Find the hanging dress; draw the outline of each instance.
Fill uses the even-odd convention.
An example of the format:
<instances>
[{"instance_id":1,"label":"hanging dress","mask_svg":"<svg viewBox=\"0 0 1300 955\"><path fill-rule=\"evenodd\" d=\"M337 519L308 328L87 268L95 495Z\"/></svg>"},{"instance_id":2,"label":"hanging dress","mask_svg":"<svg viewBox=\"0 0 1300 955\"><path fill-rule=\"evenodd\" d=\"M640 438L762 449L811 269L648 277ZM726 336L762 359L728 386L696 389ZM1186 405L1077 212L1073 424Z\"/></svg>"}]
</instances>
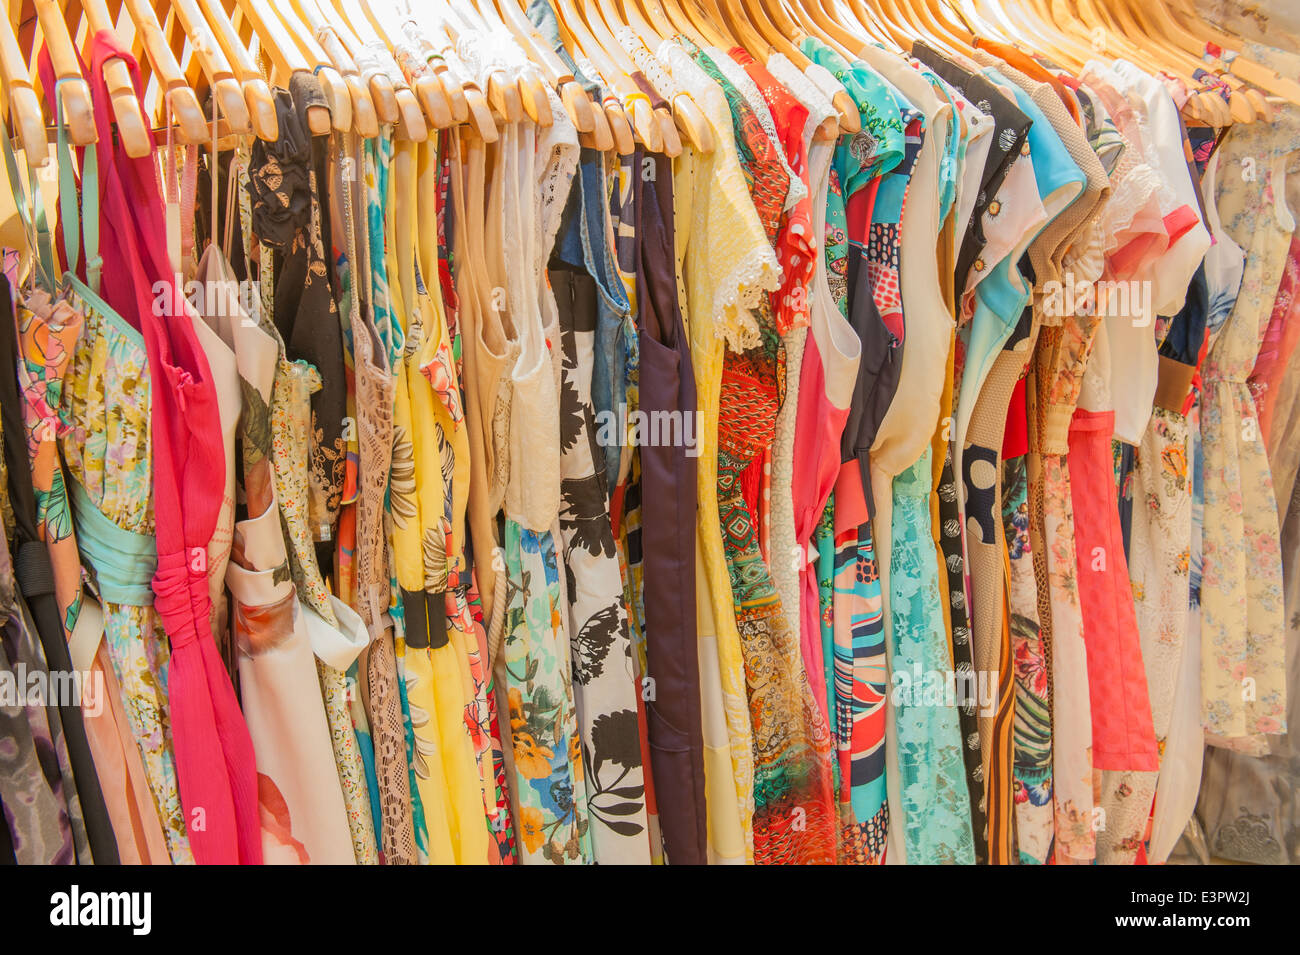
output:
<instances>
[{"instance_id":1,"label":"hanging dress","mask_svg":"<svg viewBox=\"0 0 1300 955\"><path fill-rule=\"evenodd\" d=\"M289 548L289 568L308 619L334 751L358 864L377 864L378 853L365 773L349 710L346 671L369 640L358 614L329 592L318 563L317 535L332 540L333 529L322 520L319 469L313 494L313 459L317 435L312 419L330 405L312 408L312 396L325 388L320 370L305 359L292 360L283 341L269 409L275 491ZM254 145L248 169L252 235L262 246L260 281L263 295L272 298L270 313L280 319L267 331L284 329L310 340L309 326L320 322L338 331L338 321L323 250L318 190L305 123L308 96L300 91L297 101L282 89L276 93L277 118L283 135L273 148L259 140ZM279 267L302 276L303 287L293 286L292 303L274 304L280 295Z\"/></svg>"},{"instance_id":2,"label":"hanging dress","mask_svg":"<svg viewBox=\"0 0 1300 955\"><path fill-rule=\"evenodd\" d=\"M1202 648L1203 720L1210 743L1257 754L1268 748L1265 736L1285 731L1285 631L1282 616L1282 584L1277 511L1265 449L1261 442L1255 406L1246 381L1253 367L1281 277L1293 225L1285 208L1285 156L1300 146L1300 120L1293 111L1283 111L1274 124L1234 128L1220 149L1221 172L1215 201L1226 232L1247 251L1245 270L1234 309L1211 345L1204 364L1201 426L1204 456L1205 508L1202 592ZM1248 157L1259 178L1246 176L1243 164Z\"/></svg>"},{"instance_id":3,"label":"hanging dress","mask_svg":"<svg viewBox=\"0 0 1300 955\"><path fill-rule=\"evenodd\" d=\"M355 861L341 788L330 784L338 776L306 618L289 574L288 558L272 476L269 412L279 348L261 313L256 320L245 308L258 300L241 296L233 268L221 246L214 240L204 252L196 271L209 299L217 299L207 319L235 361L244 408L239 420L242 483L248 518L233 523L233 553L224 575L232 595L231 636L236 646L241 699L257 759L264 861L284 863L327 862L352 865ZM232 160L227 186L226 243L228 249L235 222L242 156ZM234 454L233 434L228 442L228 453Z\"/></svg>"}]
</instances>

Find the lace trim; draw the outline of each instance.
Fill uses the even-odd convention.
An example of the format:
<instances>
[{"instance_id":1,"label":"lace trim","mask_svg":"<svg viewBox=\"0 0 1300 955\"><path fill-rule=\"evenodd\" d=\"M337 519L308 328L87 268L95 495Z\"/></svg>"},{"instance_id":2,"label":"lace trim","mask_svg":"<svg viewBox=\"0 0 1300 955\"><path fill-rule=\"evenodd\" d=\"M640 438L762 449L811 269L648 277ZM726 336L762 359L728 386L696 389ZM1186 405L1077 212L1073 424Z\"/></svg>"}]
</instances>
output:
<instances>
[{"instance_id":1,"label":"lace trim","mask_svg":"<svg viewBox=\"0 0 1300 955\"><path fill-rule=\"evenodd\" d=\"M723 276L712 283L712 314L715 334L733 350L740 351L757 345L760 340L759 326L750 311L759 305L764 294L780 289L782 271L774 250L764 242L758 242ZM728 112L721 89L675 41L665 39L655 54L671 70L684 91L692 94L718 131L721 140L717 147L734 157L730 120L721 128L723 114ZM714 188L725 189L727 183L719 181ZM734 187L743 192L745 185L741 182Z\"/></svg>"},{"instance_id":2,"label":"lace trim","mask_svg":"<svg viewBox=\"0 0 1300 955\"><path fill-rule=\"evenodd\" d=\"M732 351L743 351L761 343L760 327L751 311L759 306L765 294L779 290L782 272L773 249L765 246L751 252L749 256L740 260L727 276L717 284L714 299L715 334L724 340Z\"/></svg>"},{"instance_id":3,"label":"lace trim","mask_svg":"<svg viewBox=\"0 0 1300 955\"><path fill-rule=\"evenodd\" d=\"M616 37L630 55L638 69L642 72L653 87L666 99L672 101L685 94L665 67L652 53L640 38L624 25L615 29Z\"/></svg>"},{"instance_id":4,"label":"lace trim","mask_svg":"<svg viewBox=\"0 0 1300 955\"><path fill-rule=\"evenodd\" d=\"M789 185L783 211L789 211L809 194L801 178L790 166L782 143L769 108L756 85L746 71L722 50L711 47L708 51L723 73L741 93L755 113L761 125L771 141L781 164L789 178Z\"/></svg>"},{"instance_id":5,"label":"lace trim","mask_svg":"<svg viewBox=\"0 0 1300 955\"><path fill-rule=\"evenodd\" d=\"M828 96L820 89L790 60L781 53L775 53L768 59L767 68L809 111L809 126L814 130L827 119L836 115L836 111Z\"/></svg>"},{"instance_id":6,"label":"lace trim","mask_svg":"<svg viewBox=\"0 0 1300 955\"><path fill-rule=\"evenodd\" d=\"M1117 245L1117 235L1130 229L1136 216L1159 189L1162 182L1159 174L1144 162L1117 179L1112 179L1112 196L1102 217L1107 241L1106 250L1109 254Z\"/></svg>"}]
</instances>

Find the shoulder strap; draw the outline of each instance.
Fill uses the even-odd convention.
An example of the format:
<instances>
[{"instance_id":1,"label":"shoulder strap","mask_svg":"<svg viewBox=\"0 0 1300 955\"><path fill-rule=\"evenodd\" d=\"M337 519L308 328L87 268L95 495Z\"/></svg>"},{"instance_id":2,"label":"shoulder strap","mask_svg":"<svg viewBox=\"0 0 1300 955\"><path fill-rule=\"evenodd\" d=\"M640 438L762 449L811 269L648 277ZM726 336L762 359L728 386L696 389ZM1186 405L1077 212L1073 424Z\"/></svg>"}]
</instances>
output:
<instances>
[{"instance_id":1,"label":"shoulder strap","mask_svg":"<svg viewBox=\"0 0 1300 955\"><path fill-rule=\"evenodd\" d=\"M167 138L165 183L167 252L173 273L179 276L188 276L192 267L194 246L193 218L197 178L197 145L186 146L183 166L178 174L173 133L169 93L165 114L167 126Z\"/></svg>"},{"instance_id":2,"label":"shoulder strap","mask_svg":"<svg viewBox=\"0 0 1300 955\"><path fill-rule=\"evenodd\" d=\"M32 162L32 157L27 157L27 170L28 188L24 188L15 153L7 133L0 136L3 140L6 169L18 213L23 224L34 259L32 276L43 288L52 289L56 286L57 271L54 261L51 235L46 218L39 181Z\"/></svg>"},{"instance_id":3,"label":"shoulder strap","mask_svg":"<svg viewBox=\"0 0 1300 955\"><path fill-rule=\"evenodd\" d=\"M79 202L78 189L67 127L62 118L62 101L56 90L57 116L56 160L58 167L58 189L66 268L72 274L77 274L81 245L85 247L87 285L98 295L103 260L99 254L99 206L97 144L92 143L84 147Z\"/></svg>"}]
</instances>

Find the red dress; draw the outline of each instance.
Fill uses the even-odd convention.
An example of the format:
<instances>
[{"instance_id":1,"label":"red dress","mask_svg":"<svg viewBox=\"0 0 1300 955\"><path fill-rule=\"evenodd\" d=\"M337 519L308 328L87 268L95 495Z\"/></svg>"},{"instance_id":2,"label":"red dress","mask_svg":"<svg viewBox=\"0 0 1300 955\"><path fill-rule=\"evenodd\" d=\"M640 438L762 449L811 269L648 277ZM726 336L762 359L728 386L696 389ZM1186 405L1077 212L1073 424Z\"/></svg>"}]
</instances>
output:
<instances>
[{"instance_id":1,"label":"red dress","mask_svg":"<svg viewBox=\"0 0 1300 955\"><path fill-rule=\"evenodd\" d=\"M128 64L139 96L139 65L111 32L100 32L92 38L90 80L97 126L104 300L143 332L153 389L151 426L157 568L152 581L156 609L171 643L168 700L180 793L195 860L202 864L260 864L262 860L255 762L251 739L210 630L207 549L216 526L224 490L224 447L215 388L181 289L174 287L166 243L165 213L154 153L136 160L113 148L112 107L103 77L103 63L117 57ZM173 319L156 313L154 288L170 288Z\"/></svg>"}]
</instances>

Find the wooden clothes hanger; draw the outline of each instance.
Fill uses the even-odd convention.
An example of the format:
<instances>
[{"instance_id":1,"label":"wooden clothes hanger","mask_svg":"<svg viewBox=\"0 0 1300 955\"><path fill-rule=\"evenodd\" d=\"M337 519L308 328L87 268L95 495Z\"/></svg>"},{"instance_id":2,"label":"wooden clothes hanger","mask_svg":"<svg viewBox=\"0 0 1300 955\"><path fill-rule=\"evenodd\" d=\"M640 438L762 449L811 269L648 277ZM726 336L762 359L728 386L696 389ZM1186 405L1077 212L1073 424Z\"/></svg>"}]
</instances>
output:
<instances>
[{"instance_id":1,"label":"wooden clothes hanger","mask_svg":"<svg viewBox=\"0 0 1300 955\"><path fill-rule=\"evenodd\" d=\"M671 98L672 116L678 130L692 148L702 154L709 154L715 147L713 128L698 105L688 93L679 92ZM666 33L670 28L666 22L662 22L657 26L648 21L645 14L633 0L619 0L619 7L628 26L639 38L648 50L652 51L667 37ZM661 95L667 95L666 91L660 90Z\"/></svg>"},{"instance_id":2,"label":"wooden clothes hanger","mask_svg":"<svg viewBox=\"0 0 1300 955\"><path fill-rule=\"evenodd\" d=\"M732 35L739 41L739 45L758 62L765 63L774 48L758 30L739 0L717 0L715 5L720 12Z\"/></svg>"},{"instance_id":3,"label":"wooden clothes hanger","mask_svg":"<svg viewBox=\"0 0 1300 955\"><path fill-rule=\"evenodd\" d=\"M848 5L855 18L878 42L887 46L897 46L885 24L884 17L874 3L870 4L856 0Z\"/></svg>"},{"instance_id":4,"label":"wooden clothes hanger","mask_svg":"<svg viewBox=\"0 0 1300 955\"><path fill-rule=\"evenodd\" d=\"M1242 43L1241 38L1228 36L1200 15L1188 0L1152 0L1152 14L1161 25L1181 22L1186 28L1174 37L1175 42L1186 41L1189 53L1197 54L1196 43L1197 35L1201 35L1221 48L1220 61L1225 62L1231 74L1296 105L1300 105L1300 82L1293 78L1287 77L1267 65L1258 63L1239 54ZM1224 60L1224 55L1238 53L1228 62ZM1205 47L1202 42L1198 53L1205 53Z\"/></svg>"},{"instance_id":5,"label":"wooden clothes hanger","mask_svg":"<svg viewBox=\"0 0 1300 955\"><path fill-rule=\"evenodd\" d=\"M130 158L139 158L149 155L153 147L151 125L141 108L126 62L117 56L103 63L103 75L120 141ZM83 0L81 5L87 28L85 44L88 49L92 34L115 30L104 0ZM65 23L69 11L65 8Z\"/></svg>"},{"instance_id":6,"label":"wooden clothes hanger","mask_svg":"<svg viewBox=\"0 0 1300 955\"><path fill-rule=\"evenodd\" d=\"M974 37L968 26L952 6L945 0L924 0L924 4L930 12L934 20L941 25L941 29L946 31L953 42L953 50L965 53L974 49Z\"/></svg>"},{"instance_id":7,"label":"wooden clothes hanger","mask_svg":"<svg viewBox=\"0 0 1300 955\"><path fill-rule=\"evenodd\" d=\"M909 51L914 43L924 35L910 19L909 11L891 0L876 0L875 10L880 14L880 19L894 30L893 36L903 51Z\"/></svg>"},{"instance_id":8,"label":"wooden clothes hanger","mask_svg":"<svg viewBox=\"0 0 1300 955\"><path fill-rule=\"evenodd\" d=\"M458 111L461 122L469 115L464 103L463 91L456 87L460 97L460 110L437 72L426 62L426 69L417 71L406 59L418 55L405 35L393 5L386 3L372 3L368 0L361 0L361 7L375 30L389 49L421 106L431 127L438 129L448 128L456 123Z\"/></svg>"},{"instance_id":9,"label":"wooden clothes hanger","mask_svg":"<svg viewBox=\"0 0 1300 955\"><path fill-rule=\"evenodd\" d=\"M585 146L590 146L602 152L618 148L610 116L604 105L588 92L574 73L573 90L585 101L592 128L588 133L580 132L580 142ZM531 8L526 10L527 0L497 0L501 5L516 8L527 23L536 47L548 47L562 65L565 75L571 71L559 54L559 50L550 46L550 41L539 32L540 28L533 16ZM555 17L558 41L568 56L572 47L572 38L568 36L553 7L548 3L547 7ZM631 129L624 115L620 118L620 134L630 150L632 139Z\"/></svg>"},{"instance_id":10,"label":"wooden clothes hanger","mask_svg":"<svg viewBox=\"0 0 1300 955\"><path fill-rule=\"evenodd\" d=\"M784 0L772 0L766 9L775 14L778 8L786 22L792 29L791 36L801 39L807 37L818 39L850 61L856 58L857 50L845 50L828 34L823 30L819 22L808 15L804 8L792 0L788 3ZM832 95L831 99L839 118L839 127L842 134L854 135L861 130L861 117L857 104L844 88L840 87Z\"/></svg>"},{"instance_id":11,"label":"wooden clothes hanger","mask_svg":"<svg viewBox=\"0 0 1300 955\"><path fill-rule=\"evenodd\" d=\"M924 38L927 44L950 57L960 52L969 53L973 48L973 38L962 29L957 27L940 17L939 12L941 8L937 0L904 0L904 6L912 8L915 21L924 24ZM849 4L854 9L861 5L858 0Z\"/></svg>"},{"instance_id":12,"label":"wooden clothes hanger","mask_svg":"<svg viewBox=\"0 0 1300 955\"><path fill-rule=\"evenodd\" d=\"M441 53L435 52L435 45L408 15L406 8L395 3L384 3L376 6L365 4L366 14L383 22L383 31L392 41L400 38L416 57L423 60L428 69L428 74L436 84L450 112L450 126L465 122L472 117L464 89ZM450 41L435 28L429 26L428 31L435 36L439 49L450 46ZM416 94L423 101L427 84L422 82L425 77L420 77L421 82L415 84ZM425 107L436 127L441 120L434 118L434 111L440 112L440 107Z\"/></svg>"},{"instance_id":13,"label":"wooden clothes hanger","mask_svg":"<svg viewBox=\"0 0 1300 955\"><path fill-rule=\"evenodd\" d=\"M58 85L58 91L71 141L78 146L97 142L97 133L89 87L84 77L66 24L55 0L34 0L37 17Z\"/></svg>"},{"instance_id":14,"label":"wooden clothes hanger","mask_svg":"<svg viewBox=\"0 0 1300 955\"><path fill-rule=\"evenodd\" d=\"M741 0L745 15L770 50L781 53L803 71L812 62L795 46L791 35L782 32L765 6L757 0Z\"/></svg>"},{"instance_id":15,"label":"wooden clothes hanger","mask_svg":"<svg viewBox=\"0 0 1300 955\"><path fill-rule=\"evenodd\" d=\"M290 0L290 8L310 35L321 52L337 72L347 90L352 112L352 126L361 137L370 138L379 134L378 109L369 88L361 78L360 71L351 55L313 0ZM281 19L288 23L288 14L282 12Z\"/></svg>"},{"instance_id":16,"label":"wooden clothes hanger","mask_svg":"<svg viewBox=\"0 0 1300 955\"><path fill-rule=\"evenodd\" d=\"M170 46L177 63L183 63L187 44L190 55L186 78L202 102L206 87L216 102L225 126L233 133L245 135L252 131L249 112L240 84L195 0L153 0L155 13L171 41ZM89 8L95 0L80 0L89 20Z\"/></svg>"},{"instance_id":17,"label":"wooden clothes hanger","mask_svg":"<svg viewBox=\"0 0 1300 955\"><path fill-rule=\"evenodd\" d=\"M1202 105L1206 97L1222 102L1223 98L1218 90L1200 90L1203 85L1195 79L1194 74L1202 65L1200 61L1169 45L1161 37L1151 34L1132 17L1124 4L1085 0L1091 15L1102 22L1112 35L1122 37L1134 51L1143 50L1149 59L1153 58L1166 74L1180 78L1193 92L1193 99L1196 105ZM1253 122L1256 117L1255 108L1237 88L1231 92L1227 103L1229 120L1244 123ZM1217 107L1218 116L1222 116L1223 110Z\"/></svg>"},{"instance_id":18,"label":"wooden clothes hanger","mask_svg":"<svg viewBox=\"0 0 1300 955\"><path fill-rule=\"evenodd\" d=\"M371 56L376 56L375 47L382 49L385 55L391 60L391 49L377 33L358 0L333 0L332 7L342 22L349 28L343 36L344 42L357 44L351 51L354 58L364 55L363 50ZM428 139L428 124L415 94L405 83L404 77L400 86L384 71L380 71L371 78L372 92L376 87L375 80L380 80L379 89L392 89L392 101L396 103L399 127L402 134L415 142L422 142ZM321 0L321 5L331 5L329 0Z\"/></svg>"},{"instance_id":19,"label":"wooden clothes hanger","mask_svg":"<svg viewBox=\"0 0 1300 955\"><path fill-rule=\"evenodd\" d=\"M636 85L626 76L616 87L611 75L618 72L608 61L583 22L572 0L560 0L555 7L561 39L571 54L576 50L590 65L605 88L624 95ZM610 97L600 104L608 121L617 151L621 155L631 155L635 148L634 136L639 132L634 129L632 120L617 97ZM642 95L634 105L640 115L642 126L648 128L655 125L646 98Z\"/></svg>"},{"instance_id":20,"label":"wooden clothes hanger","mask_svg":"<svg viewBox=\"0 0 1300 955\"><path fill-rule=\"evenodd\" d=\"M958 12L970 31L977 36L984 36L999 42L1010 43L1016 42L1006 33L1005 29L995 24L985 17L974 0L943 0Z\"/></svg>"},{"instance_id":21,"label":"wooden clothes hanger","mask_svg":"<svg viewBox=\"0 0 1300 955\"><path fill-rule=\"evenodd\" d=\"M617 63L609 46L617 46L611 34L607 43L603 43L592 33L574 0L560 0L555 4L558 18L584 56L592 63L606 87L613 91L622 103L618 106L607 104L607 113L623 113L635 134L652 151L662 151L661 133L649 100L631 78L630 74ZM611 129L616 124L616 116L610 115ZM619 46L619 53L626 55Z\"/></svg>"},{"instance_id":22,"label":"wooden clothes hanger","mask_svg":"<svg viewBox=\"0 0 1300 955\"><path fill-rule=\"evenodd\" d=\"M255 35L258 40L259 49L269 60L280 85L287 87L292 75L296 73L312 73L313 68L276 18L264 16L257 8L257 0L222 0L228 13L238 9L241 16L239 28L243 42ZM307 121L310 135L327 135L335 126L328 107L312 106L307 109Z\"/></svg>"},{"instance_id":23,"label":"wooden clothes hanger","mask_svg":"<svg viewBox=\"0 0 1300 955\"><path fill-rule=\"evenodd\" d=\"M633 124L646 147L652 152L665 154L672 158L681 155L681 143L670 113L666 110L656 111L648 97L631 77L639 70L630 55L616 39L606 18L607 14L617 25L621 25L611 10L607 10L608 0L596 0L584 6L581 12L590 31L618 74L619 82L625 86L631 97L624 107L632 116ZM645 127L637 126L638 113L649 116Z\"/></svg>"},{"instance_id":24,"label":"wooden clothes hanger","mask_svg":"<svg viewBox=\"0 0 1300 955\"><path fill-rule=\"evenodd\" d=\"M568 67L545 42L518 6L510 0L497 0L497 8L504 22L556 92L579 133L592 133L595 128L592 104Z\"/></svg>"},{"instance_id":25,"label":"wooden clothes hanger","mask_svg":"<svg viewBox=\"0 0 1300 955\"><path fill-rule=\"evenodd\" d=\"M523 104L516 83L505 71L488 63L484 68L485 74L480 85L493 114L506 123L518 122L523 116ZM473 16L458 4L447 0L435 0L426 7L422 6L421 13L431 12L439 19L443 30L451 40L458 43L463 35L476 33ZM474 82L478 84L480 78L475 77Z\"/></svg>"},{"instance_id":26,"label":"wooden clothes hanger","mask_svg":"<svg viewBox=\"0 0 1300 955\"><path fill-rule=\"evenodd\" d=\"M220 5L220 0L197 0L198 7L219 45L240 85L248 110L250 124L255 135L264 141L278 140L278 119L269 86L257 67L226 12Z\"/></svg>"},{"instance_id":27,"label":"wooden clothes hanger","mask_svg":"<svg viewBox=\"0 0 1300 955\"><path fill-rule=\"evenodd\" d=\"M358 56L363 56L364 42L355 32L339 6L327 0L302 0L304 9L308 8L309 3L314 6L320 27L319 32L329 37L330 46L338 48L341 56L344 52L357 68L356 82L367 89L375 108L377 123L396 124L401 120L401 110L398 104L394 84L384 71L371 68L372 64L363 72Z\"/></svg>"},{"instance_id":28,"label":"wooden clothes hanger","mask_svg":"<svg viewBox=\"0 0 1300 955\"><path fill-rule=\"evenodd\" d=\"M678 5L685 15L695 26L708 42L704 45L724 49L734 45L734 40L725 33L725 26L722 22L720 14L712 14L704 9L698 0L677 0Z\"/></svg>"},{"instance_id":29,"label":"wooden clothes hanger","mask_svg":"<svg viewBox=\"0 0 1300 955\"><path fill-rule=\"evenodd\" d=\"M677 117L680 110L668 102L664 96L665 105L651 109L658 124L658 140L661 146L660 151L671 159L680 156L682 151L682 140L678 130L681 120ZM603 21L609 41L616 51L624 67L629 68L629 74L639 72L639 67L632 59L631 55L613 33L615 29L628 28L614 0L598 0L596 14L588 18ZM651 79L643 75L644 80L653 88ZM657 91L662 97L664 91Z\"/></svg>"},{"instance_id":30,"label":"wooden clothes hanger","mask_svg":"<svg viewBox=\"0 0 1300 955\"><path fill-rule=\"evenodd\" d=\"M1001 41L1027 52L1058 48L1061 37L1069 35L1055 26L1050 26L1035 14L1032 8L1026 5L1018 5L1014 16L1005 3L980 0L976 5L981 11L986 10L991 20L984 20L986 27L991 22L996 32L987 34L990 39L998 40L998 34L1002 35Z\"/></svg>"},{"instance_id":31,"label":"wooden clothes hanger","mask_svg":"<svg viewBox=\"0 0 1300 955\"><path fill-rule=\"evenodd\" d=\"M48 164L48 150L42 109L11 24L6 16L0 27L0 73L10 120L17 134L29 167L38 168Z\"/></svg>"},{"instance_id":32,"label":"wooden clothes hanger","mask_svg":"<svg viewBox=\"0 0 1300 955\"><path fill-rule=\"evenodd\" d=\"M408 0L398 0L397 8L402 33L415 41L420 52L438 76L452 106L453 120L458 123L468 121L483 143L495 143L499 137L492 109L483 90L478 86L478 80L460 58L451 32L444 24L441 13L435 8L431 16L422 16L417 20ZM465 114L457 119L463 108Z\"/></svg>"},{"instance_id":33,"label":"wooden clothes hanger","mask_svg":"<svg viewBox=\"0 0 1300 955\"><path fill-rule=\"evenodd\" d=\"M813 15L813 8L816 4L807 0L782 0L786 10L792 14L802 28L801 32L818 40L830 47L841 56L851 60L856 52L843 44L839 36L827 27L825 14L817 6L817 16Z\"/></svg>"},{"instance_id":34,"label":"wooden clothes hanger","mask_svg":"<svg viewBox=\"0 0 1300 955\"><path fill-rule=\"evenodd\" d=\"M194 91L166 41L154 9L147 0L120 0L135 28L137 43L143 47L146 56L139 58L143 78L147 84L150 71L159 85L159 107L167 106L175 120L181 144L192 145L208 142L208 128L203 112Z\"/></svg>"},{"instance_id":35,"label":"wooden clothes hanger","mask_svg":"<svg viewBox=\"0 0 1300 955\"><path fill-rule=\"evenodd\" d=\"M515 84L524 113L535 123L544 127L552 125L553 119L550 101L545 90L546 84L538 67L531 54L531 45L516 38L513 45L524 58ZM469 0L464 7L477 18L478 23L485 32L499 36L513 35L513 31L506 25L490 0Z\"/></svg>"},{"instance_id":36,"label":"wooden clothes hanger","mask_svg":"<svg viewBox=\"0 0 1300 955\"><path fill-rule=\"evenodd\" d=\"M1165 73L1177 78L1191 92L1183 111L1213 126L1229 126L1233 122L1247 123L1255 121L1255 110L1238 90L1232 91L1227 102L1218 88L1195 79L1196 70L1201 68L1201 62L1181 51L1171 52L1163 45L1145 35L1140 41L1130 43L1133 52L1130 58L1136 62L1145 62L1140 58L1149 47L1156 48L1158 61ZM1099 10L1102 18L1117 18L1117 11L1094 0L1087 0L1093 9ZM1127 30L1117 26L1113 29L1127 36Z\"/></svg>"},{"instance_id":37,"label":"wooden clothes hanger","mask_svg":"<svg viewBox=\"0 0 1300 955\"><path fill-rule=\"evenodd\" d=\"M345 133L353 131L355 125L352 94L342 75L316 40L312 29L304 23L286 0L269 0L270 16L276 18L313 69L329 108L333 130Z\"/></svg>"},{"instance_id":38,"label":"wooden clothes hanger","mask_svg":"<svg viewBox=\"0 0 1300 955\"><path fill-rule=\"evenodd\" d=\"M638 0L651 18L663 21L669 26L665 39L675 36L683 36L701 47L710 45L710 40L697 30L693 21L687 16L684 8L678 0L671 0L666 4L660 0Z\"/></svg>"}]
</instances>

